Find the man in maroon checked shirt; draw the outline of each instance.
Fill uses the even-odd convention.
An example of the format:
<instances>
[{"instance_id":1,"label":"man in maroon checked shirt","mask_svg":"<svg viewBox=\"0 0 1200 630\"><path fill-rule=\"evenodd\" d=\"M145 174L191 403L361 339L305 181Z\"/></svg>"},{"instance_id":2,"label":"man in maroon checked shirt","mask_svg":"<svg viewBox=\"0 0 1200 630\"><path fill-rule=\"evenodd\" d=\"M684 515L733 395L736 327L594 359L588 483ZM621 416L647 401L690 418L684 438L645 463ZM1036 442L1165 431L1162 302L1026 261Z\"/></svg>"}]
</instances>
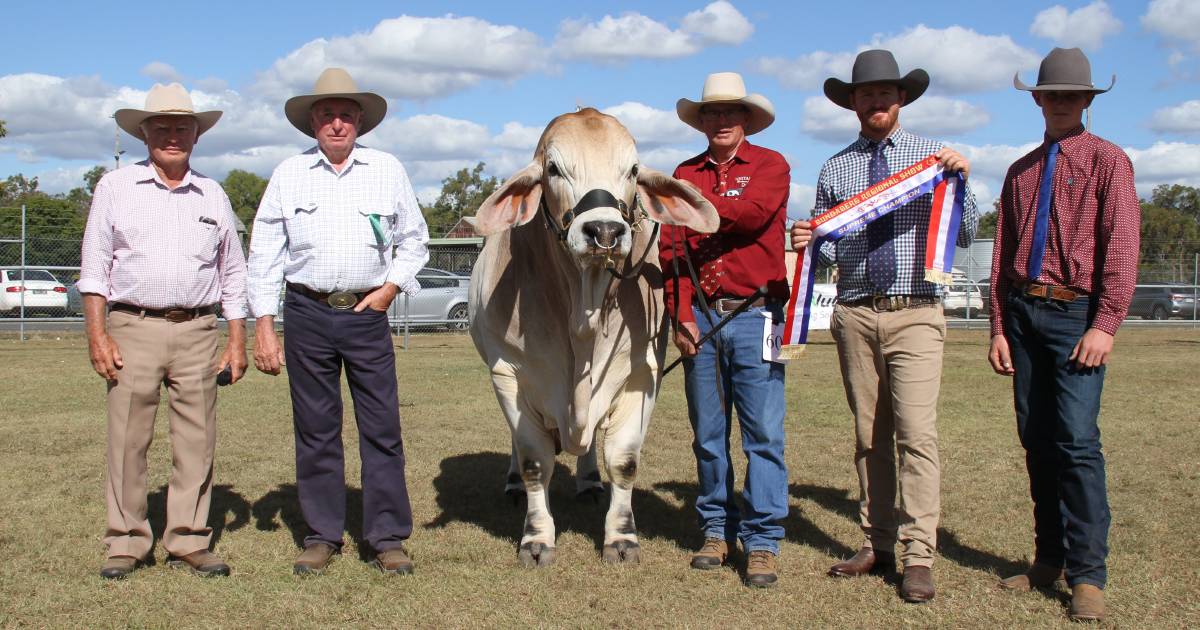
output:
<instances>
[{"instance_id":1,"label":"man in maroon checked shirt","mask_svg":"<svg viewBox=\"0 0 1200 630\"><path fill-rule=\"evenodd\" d=\"M1139 252L1140 209L1130 160L1119 147L1088 132L1080 121L1096 95L1109 91L1093 87L1089 62L1081 50L1055 48L1042 62L1036 87L1028 87L1014 76L1015 87L1031 92L1045 119L1045 142L1010 166L1002 191L991 273L991 346L988 360L996 373L1013 377L1018 434L1025 450L1034 510L1035 560L1027 572L1001 580L1001 587L1024 592L1065 578L1072 588L1071 618L1081 622L1104 618L1103 588L1106 582L1107 535L1111 519L1106 494L1105 469L1098 425L1101 391L1114 336L1129 307L1135 285Z\"/></svg>"},{"instance_id":2,"label":"man in maroon checked shirt","mask_svg":"<svg viewBox=\"0 0 1200 630\"><path fill-rule=\"evenodd\" d=\"M774 108L764 96L746 93L742 78L734 73L716 73L707 77L700 102L681 98L676 105L680 119L705 135L709 144L705 152L678 165L673 176L695 184L720 215L720 228L714 234L699 234L683 228L665 228L659 244L668 311L676 322L674 342L684 359L685 385L699 480L696 508L705 542L691 560L693 569L717 569L726 563L732 543L740 539L747 557L746 582L753 587L771 587L778 579L776 560L784 531L780 522L788 513L787 473L784 461L784 366L764 356L765 336L771 332L769 321L780 322L788 293L784 256L784 228L791 170L780 153L748 143L745 138L764 129L774 121ZM733 493L734 476L728 443L733 408L737 409L747 466L741 507ZM697 348L697 340L721 318L751 299L749 307L733 318L708 342ZM695 268L699 286L693 284L685 254ZM764 297L755 293L762 285L768 289Z\"/></svg>"}]
</instances>

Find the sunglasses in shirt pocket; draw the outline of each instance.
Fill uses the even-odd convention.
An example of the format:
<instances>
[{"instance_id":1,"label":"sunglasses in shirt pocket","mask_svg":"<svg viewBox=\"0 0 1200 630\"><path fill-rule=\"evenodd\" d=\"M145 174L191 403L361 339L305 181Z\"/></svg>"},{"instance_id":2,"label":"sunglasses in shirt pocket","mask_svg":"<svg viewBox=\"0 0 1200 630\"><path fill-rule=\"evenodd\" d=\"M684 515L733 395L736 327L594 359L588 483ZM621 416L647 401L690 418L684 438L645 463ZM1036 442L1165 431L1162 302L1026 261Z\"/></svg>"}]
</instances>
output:
<instances>
[{"instance_id":1,"label":"sunglasses in shirt pocket","mask_svg":"<svg viewBox=\"0 0 1200 630\"><path fill-rule=\"evenodd\" d=\"M205 265L212 264L216 260L219 247L219 231L215 220L207 217L202 217L194 223L187 237L189 241L188 246L191 250L192 255Z\"/></svg>"}]
</instances>

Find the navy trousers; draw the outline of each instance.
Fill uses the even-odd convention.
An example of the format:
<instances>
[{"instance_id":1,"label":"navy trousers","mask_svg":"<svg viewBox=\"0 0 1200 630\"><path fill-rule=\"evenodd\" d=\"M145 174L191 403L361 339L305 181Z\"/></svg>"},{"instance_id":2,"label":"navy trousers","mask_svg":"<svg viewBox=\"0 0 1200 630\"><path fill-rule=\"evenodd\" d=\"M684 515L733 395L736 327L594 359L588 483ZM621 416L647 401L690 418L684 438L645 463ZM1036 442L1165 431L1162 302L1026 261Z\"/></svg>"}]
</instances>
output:
<instances>
[{"instance_id":1,"label":"navy trousers","mask_svg":"<svg viewBox=\"0 0 1200 630\"><path fill-rule=\"evenodd\" d=\"M1107 498L1104 457L1101 448L1098 420L1105 367L1080 370L1068 358L1077 342L1088 329L1094 315L1094 305L1086 296L1068 304L1015 294L1008 295L1005 322L1014 370L1014 397L1019 437L1024 448L1034 510L1035 540L1035 562L1065 568L1070 586L1085 582L1103 588L1106 582L1107 537L1111 519Z\"/></svg>"},{"instance_id":2,"label":"navy trousers","mask_svg":"<svg viewBox=\"0 0 1200 630\"><path fill-rule=\"evenodd\" d=\"M386 314L369 308L360 313L334 309L323 302L289 291L285 298L284 345L293 410L298 494L303 515L312 532L305 540L306 546L320 541L341 548L345 525L346 497L342 435L343 413L340 379L344 365L360 437L363 521L363 537L378 553L398 546L412 534L412 516L406 482L393 345Z\"/></svg>"}]
</instances>

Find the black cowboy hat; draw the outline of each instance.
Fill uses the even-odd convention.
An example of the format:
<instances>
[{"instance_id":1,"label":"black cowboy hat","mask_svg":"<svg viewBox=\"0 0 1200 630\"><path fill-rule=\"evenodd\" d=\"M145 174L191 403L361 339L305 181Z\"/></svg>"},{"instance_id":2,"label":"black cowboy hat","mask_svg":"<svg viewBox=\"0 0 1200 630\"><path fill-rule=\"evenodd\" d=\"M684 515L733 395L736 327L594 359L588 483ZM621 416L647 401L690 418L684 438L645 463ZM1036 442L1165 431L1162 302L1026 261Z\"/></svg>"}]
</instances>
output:
<instances>
[{"instance_id":1,"label":"black cowboy hat","mask_svg":"<svg viewBox=\"0 0 1200 630\"><path fill-rule=\"evenodd\" d=\"M929 75L924 69L914 69L904 76L900 77L898 64L890 51L878 49L860 52L854 62L851 81L847 83L832 77L827 79L824 84L824 93L832 102L846 109L852 109L849 98L856 86L872 83L892 83L905 90L906 94L904 105L912 103L924 93L929 84Z\"/></svg>"},{"instance_id":2,"label":"black cowboy hat","mask_svg":"<svg viewBox=\"0 0 1200 630\"><path fill-rule=\"evenodd\" d=\"M1108 88L1102 89L1096 88L1092 82L1090 63L1085 54L1078 48L1065 49L1056 47L1041 62L1036 86L1028 86L1019 79L1019 73L1014 74L1014 85L1018 90L1033 91L1083 91L1094 95L1108 92L1115 84L1115 73Z\"/></svg>"}]
</instances>

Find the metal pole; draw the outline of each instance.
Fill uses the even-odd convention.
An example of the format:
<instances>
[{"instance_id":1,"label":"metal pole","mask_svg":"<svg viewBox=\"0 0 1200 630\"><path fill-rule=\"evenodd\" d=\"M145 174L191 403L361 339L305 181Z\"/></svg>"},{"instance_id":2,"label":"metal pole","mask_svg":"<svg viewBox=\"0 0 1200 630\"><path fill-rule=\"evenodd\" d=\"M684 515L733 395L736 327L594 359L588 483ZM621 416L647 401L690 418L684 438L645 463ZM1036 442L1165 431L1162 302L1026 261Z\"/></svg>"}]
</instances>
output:
<instances>
[{"instance_id":1,"label":"metal pole","mask_svg":"<svg viewBox=\"0 0 1200 630\"><path fill-rule=\"evenodd\" d=\"M409 295L406 291L404 295L404 320L403 349L407 350L409 346L410 335L409 334Z\"/></svg>"},{"instance_id":2,"label":"metal pole","mask_svg":"<svg viewBox=\"0 0 1200 630\"><path fill-rule=\"evenodd\" d=\"M25 290L27 270L26 269L26 206L22 203L21 210L21 243L20 247L21 269L20 315L19 323L20 333L20 341L25 342Z\"/></svg>"},{"instance_id":3,"label":"metal pole","mask_svg":"<svg viewBox=\"0 0 1200 630\"><path fill-rule=\"evenodd\" d=\"M1195 254L1194 267L1193 290L1193 328L1197 328L1197 308L1200 301L1200 252Z\"/></svg>"}]
</instances>

